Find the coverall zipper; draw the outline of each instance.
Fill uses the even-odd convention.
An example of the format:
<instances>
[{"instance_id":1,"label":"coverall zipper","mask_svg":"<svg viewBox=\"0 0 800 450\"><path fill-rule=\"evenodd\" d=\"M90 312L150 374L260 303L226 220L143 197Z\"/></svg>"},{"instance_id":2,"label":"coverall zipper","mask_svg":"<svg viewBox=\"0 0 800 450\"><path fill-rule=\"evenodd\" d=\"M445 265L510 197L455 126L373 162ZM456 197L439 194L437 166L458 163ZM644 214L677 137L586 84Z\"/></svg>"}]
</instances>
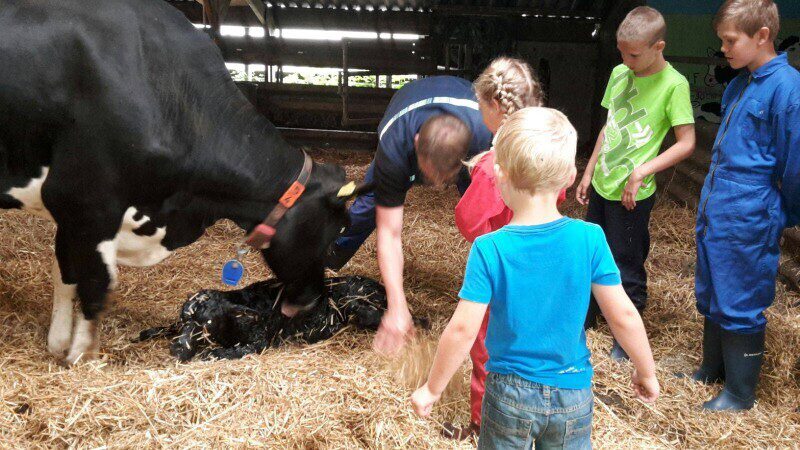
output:
<instances>
[{"instance_id":1,"label":"coverall zipper","mask_svg":"<svg viewBox=\"0 0 800 450\"><path fill-rule=\"evenodd\" d=\"M705 236L709 223L706 213L707 204L710 198L713 189L715 173L720 163L722 156L721 149L721 145L727 133L731 118L742 98L746 90L749 86L753 78L750 74L746 86L742 89L736 102L732 107L728 115L722 135L716 145L719 148L717 160L711 172L711 176L709 184L709 190L705 201L703 204L702 214L704 219L705 225L703 229L703 236Z\"/></svg>"}]
</instances>

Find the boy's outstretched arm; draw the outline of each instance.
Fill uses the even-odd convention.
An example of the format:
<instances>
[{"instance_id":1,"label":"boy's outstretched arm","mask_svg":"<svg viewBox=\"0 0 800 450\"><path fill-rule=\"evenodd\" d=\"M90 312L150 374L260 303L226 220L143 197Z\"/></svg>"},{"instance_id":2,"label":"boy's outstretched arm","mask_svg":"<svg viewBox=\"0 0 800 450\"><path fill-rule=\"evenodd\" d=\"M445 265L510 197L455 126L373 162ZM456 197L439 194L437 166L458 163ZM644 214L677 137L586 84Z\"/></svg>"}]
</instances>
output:
<instances>
[{"instance_id":1,"label":"boy's outstretched arm","mask_svg":"<svg viewBox=\"0 0 800 450\"><path fill-rule=\"evenodd\" d=\"M415 412L422 417L428 417L434 404L439 398L452 377L466 358L476 338L484 318L488 305L465 300L461 300L458 304L453 316L441 336L434 361L427 382L413 393L411 399Z\"/></svg>"},{"instance_id":2,"label":"boy's outstretched arm","mask_svg":"<svg viewBox=\"0 0 800 450\"><path fill-rule=\"evenodd\" d=\"M588 191L593 175L594 171L604 139L606 126L603 126L598 136L594 149L585 169L582 177L576 189L576 199L580 204L585 205L588 203Z\"/></svg>"},{"instance_id":3,"label":"boy's outstretched arm","mask_svg":"<svg viewBox=\"0 0 800 450\"><path fill-rule=\"evenodd\" d=\"M687 158L693 153L696 143L695 129L694 124L675 125L674 130L677 142L655 158L635 168L629 177L622 196L622 204L629 210L635 209L636 204L636 195L643 181L646 177L659 172L675 165Z\"/></svg>"},{"instance_id":4,"label":"boy's outstretched arm","mask_svg":"<svg viewBox=\"0 0 800 450\"><path fill-rule=\"evenodd\" d=\"M646 402L654 402L658 396L660 389L655 372L655 365L644 326L640 315L620 284L609 286L597 284L592 284L592 292L611 329L613 335L629 356L634 365L634 371L632 375L633 387L637 397Z\"/></svg>"}]
</instances>

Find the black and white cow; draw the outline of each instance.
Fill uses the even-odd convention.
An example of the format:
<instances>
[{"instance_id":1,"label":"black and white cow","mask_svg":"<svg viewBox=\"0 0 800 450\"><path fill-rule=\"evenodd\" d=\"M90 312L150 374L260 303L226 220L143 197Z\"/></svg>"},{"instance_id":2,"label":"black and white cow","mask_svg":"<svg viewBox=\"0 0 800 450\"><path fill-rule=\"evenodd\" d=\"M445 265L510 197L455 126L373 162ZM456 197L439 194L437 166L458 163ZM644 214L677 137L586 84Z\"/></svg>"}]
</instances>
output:
<instances>
[{"instance_id":1,"label":"black and white cow","mask_svg":"<svg viewBox=\"0 0 800 450\"><path fill-rule=\"evenodd\" d=\"M255 111L232 81L216 46L179 12L161 0L0 0L0 208L22 208L52 219L56 223L53 309L47 349L70 364L97 356L99 320L108 291L115 284L118 265L145 266L159 263L175 249L197 240L208 226L225 217L250 231L265 218L302 169L304 154L286 145L273 125ZM345 172L338 166L314 163L305 192L279 223L270 247L261 253L277 277L286 284L284 308L294 311L312 308L323 291L323 259L329 245L348 223L344 201L335 194L345 182ZM79 298L80 308L73 326L73 299Z\"/></svg>"}]
</instances>

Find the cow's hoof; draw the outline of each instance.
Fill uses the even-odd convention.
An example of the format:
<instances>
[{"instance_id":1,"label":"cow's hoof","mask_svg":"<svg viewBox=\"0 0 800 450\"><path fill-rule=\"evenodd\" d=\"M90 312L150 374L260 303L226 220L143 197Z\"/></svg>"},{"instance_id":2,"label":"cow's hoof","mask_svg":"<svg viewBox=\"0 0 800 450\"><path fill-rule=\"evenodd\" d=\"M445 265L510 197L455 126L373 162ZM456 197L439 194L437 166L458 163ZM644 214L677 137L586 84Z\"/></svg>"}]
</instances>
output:
<instances>
[{"instance_id":1,"label":"cow's hoof","mask_svg":"<svg viewBox=\"0 0 800 450\"><path fill-rule=\"evenodd\" d=\"M282 302L281 307L281 313L285 316L289 318L293 318L299 314L305 313L314 307L316 303L301 306L295 305L291 305L285 302Z\"/></svg>"},{"instance_id":2,"label":"cow's hoof","mask_svg":"<svg viewBox=\"0 0 800 450\"><path fill-rule=\"evenodd\" d=\"M281 313L285 316L289 318L293 318L300 310L301 309L297 307L292 305L288 305L284 302L281 306Z\"/></svg>"},{"instance_id":3,"label":"cow's hoof","mask_svg":"<svg viewBox=\"0 0 800 450\"><path fill-rule=\"evenodd\" d=\"M47 346L48 352L57 358L62 359L66 357L70 346L71 337L70 335L64 336L57 336L50 335L48 338L48 342Z\"/></svg>"},{"instance_id":4,"label":"cow's hoof","mask_svg":"<svg viewBox=\"0 0 800 450\"><path fill-rule=\"evenodd\" d=\"M70 351L69 355L64 359L64 363L68 366L72 366L81 363L86 362L97 359L99 355L99 350L96 348L83 351Z\"/></svg>"}]
</instances>

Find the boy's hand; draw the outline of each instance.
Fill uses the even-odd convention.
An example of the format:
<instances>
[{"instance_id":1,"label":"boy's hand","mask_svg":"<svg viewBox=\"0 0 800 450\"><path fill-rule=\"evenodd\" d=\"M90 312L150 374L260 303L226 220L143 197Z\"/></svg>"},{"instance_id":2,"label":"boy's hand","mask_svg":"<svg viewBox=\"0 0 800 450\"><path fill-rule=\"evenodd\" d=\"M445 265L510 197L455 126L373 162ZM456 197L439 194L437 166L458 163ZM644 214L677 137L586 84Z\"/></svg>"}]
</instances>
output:
<instances>
[{"instance_id":1,"label":"boy's hand","mask_svg":"<svg viewBox=\"0 0 800 450\"><path fill-rule=\"evenodd\" d=\"M591 183L591 175L589 175L587 170L581 180L576 189L576 199L580 204L584 206L588 204L588 190Z\"/></svg>"},{"instance_id":2,"label":"boy's hand","mask_svg":"<svg viewBox=\"0 0 800 450\"><path fill-rule=\"evenodd\" d=\"M660 387L655 375L648 377L640 377L637 370L634 369L631 376L633 390L637 398L647 403L652 403L658 398L660 391Z\"/></svg>"},{"instance_id":3,"label":"boy's hand","mask_svg":"<svg viewBox=\"0 0 800 450\"><path fill-rule=\"evenodd\" d=\"M629 177L623 192L622 198L621 200L624 207L630 211L634 209L636 205L636 196L642 184L644 178L638 170L638 168L633 170Z\"/></svg>"},{"instance_id":4,"label":"boy's hand","mask_svg":"<svg viewBox=\"0 0 800 450\"><path fill-rule=\"evenodd\" d=\"M414 411L419 416L423 418L429 417L433 406L436 401L438 401L441 395L436 395L429 391L427 383L426 383L412 394L411 399Z\"/></svg>"}]
</instances>

